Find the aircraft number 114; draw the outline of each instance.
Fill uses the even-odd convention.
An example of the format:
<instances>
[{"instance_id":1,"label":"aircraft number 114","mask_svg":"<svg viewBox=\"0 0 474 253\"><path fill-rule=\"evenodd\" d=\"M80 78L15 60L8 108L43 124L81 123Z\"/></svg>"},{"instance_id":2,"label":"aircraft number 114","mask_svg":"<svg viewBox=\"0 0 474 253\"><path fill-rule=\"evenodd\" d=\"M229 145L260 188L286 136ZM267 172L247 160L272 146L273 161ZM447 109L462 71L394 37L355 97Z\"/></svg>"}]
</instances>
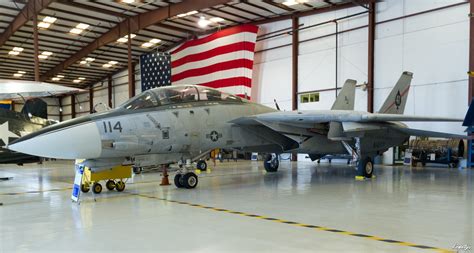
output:
<instances>
[{"instance_id":1,"label":"aircraft number 114","mask_svg":"<svg viewBox=\"0 0 474 253\"><path fill-rule=\"evenodd\" d=\"M111 123L111 121L103 121L104 132L107 133L113 133L115 131L122 132L122 128L121 123L122 122L118 121L114 124Z\"/></svg>"}]
</instances>

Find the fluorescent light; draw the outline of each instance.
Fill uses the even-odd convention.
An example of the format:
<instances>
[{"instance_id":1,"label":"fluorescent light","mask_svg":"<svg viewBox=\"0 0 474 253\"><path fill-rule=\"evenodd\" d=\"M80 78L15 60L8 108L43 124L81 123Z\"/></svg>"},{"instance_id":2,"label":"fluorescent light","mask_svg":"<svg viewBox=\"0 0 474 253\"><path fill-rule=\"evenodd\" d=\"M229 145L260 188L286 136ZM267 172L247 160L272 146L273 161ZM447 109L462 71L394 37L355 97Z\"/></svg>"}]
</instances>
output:
<instances>
[{"instance_id":1,"label":"fluorescent light","mask_svg":"<svg viewBox=\"0 0 474 253\"><path fill-rule=\"evenodd\" d=\"M118 63L117 61L109 61L108 63L112 65L114 65Z\"/></svg>"},{"instance_id":2,"label":"fluorescent light","mask_svg":"<svg viewBox=\"0 0 474 253\"><path fill-rule=\"evenodd\" d=\"M61 79L57 77L54 77L50 80L54 81L58 81Z\"/></svg>"},{"instance_id":3,"label":"fluorescent light","mask_svg":"<svg viewBox=\"0 0 474 253\"><path fill-rule=\"evenodd\" d=\"M295 0L287 0L281 3L287 6L292 6L297 4L299 3Z\"/></svg>"},{"instance_id":4,"label":"fluorescent light","mask_svg":"<svg viewBox=\"0 0 474 253\"><path fill-rule=\"evenodd\" d=\"M21 52L25 49L21 47L14 47L12 50L14 51Z\"/></svg>"},{"instance_id":5,"label":"fluorescent light","mask_svg":"<svg viewBox=\"0 0 474 253\"><path fill-rule=\"evenodd\" d=\"M122 0L123 4L124 3L130 4L135 2L135 0Z\"/></svg>"},{"instance_id":6,"label":"fluorescent light","mask_svg":"<svg viewBox=\"0 0 474 253\"><path fill-rule=\"evenodd\" d=\"M77 79L81 80L85 80L85 78L84 77L80 77Z\"/></svg>"},{"instance_id":7,"label":"fluorescent light","mask_svg":"<svg viewBox=\"0 0 474 253\"><path fill-rule=\"evenodd\" d=\"M38 55L38 58L42 59L46 59L49 57L46 55Z\"/></svg>"},{"instance_id":8,"label":"fluorescent light","mask_svg":"<svg viewBox=\"0 0 474 253\"><path fill-rule=\"evenodd\" d=\"M81 32L84 30L76 28L72 28L70 31L70 33L77 34L83 33Z\"/></svg>"},{"instance_id":9,"label":"fluorescent light","mask_svg":"<svg viewBox=\"0 0 474 253\"><path fill-rule=\"evenodd\" d=\"M92 62L96 59L94 58L89 57L85 59L87 62Z\"/></svg>"},{"instance_id":10,"label":"fluorescent light","mask_svg":"<svg viewBox=\"0 0 474 253\"><path fill-rule=\"evenodd\" d=\"M162 41L159 39L152 39L151 38L150 43L156 44Z\"/></svg>"},{"instance_id":11,"label":"fluorescent light","mask_svg":"<svg viewBox=\"0 0 474 253\"><path fill-rule=\"evenodd\" d=\"M199 12L195 10L185 13L178 14L177 17L183 17L196 14Z\"/></svg>"},{"instance_id":12,"label":"fluorescent light","mask_svg":"<svg viewBox=\"0 0 474 253\"><path fill-rule=\"evenodd\" d=\"M155 44L148 42L146 42L142 44L141 47L147 48L152 46Z\"/></svg>"},{"instance_id":13,"label":"fluorescent light","mask_svg":"<svg viewBox=\"0 0 474 253\"><path fill-rule=\"evenodd\" d=\"M52 24L53 23L57 20L57 18L48 16L44 17L43 20L44 22Z\"/></svg>"},{"instance_id":14,"label":"fluorescent light","mask_svg":"<svg viewBox=\"0 0 474 253\"><path fill-rule=\"evenodd\" d=\"M126 38L119 38L117 41L117 42L122 43L124 43L128 41L128 39Z\"/></svg>"},{"instance_id":15,"label":"fluorescent light","mask_svg":"<svg viewBox=\"0 0 474 253\"><path fill-rule=\"evenodd\" d=\"M87 64L87 61L84 60L79 62L81 63L79 64L83 65Z\"/></svg>"},{"instance_id":16,"label":"fluorescent light","mask_svg":"<svg viewBox=\"0 0 474 253\"><path fill-rule=\"evenodd\" d=\"M108 68L112 66L111 64L106 64L108 63L101 65L105 68Z\"/></svg>"},{"instance_id":17,"label":"fluorescent light","mask_svg":"<svg viewBox=\"0 0 474 253\"><path fill-rule=\"evenodd\" d=\"M77 25L76 24L76 28L84 30L88 28L90 26L88 24L80 23Z\"/></svg>"},{"instance_id":18,"label":"fluorescent light","mask_svg":"<svg viewBox=\"0 0 474 253\"><path fill-rule=\"evenodd\" d=\"M9 51L9 53L7 54L12 55L19 55L20 52L16 51Z\"/></svg>"},{"instance_id":19,"label":"fluorescent light","mask_svg":"<svg viewBox=\"0 0 474 253\"><path fill-rule=\"evenodd\" d=\"M62 75L57 75L58 78L64 78L64 76Z\"/></svg>"},{"instance_id":20,"label":"fluorescent light","mask_svg":"<svg viewBox=\"0 0 474 253\"><path fill-rule=\"evenodd\" d=\"M16 77L20 77L24 75L20 73L19 73L14 73L13 76Z\"/></svg>"},{"instance_id":21,"label":"fluorescent light","mask_svg":"<svg viewBox=\"0 0 474 253\"><path fill-rule=\"evenodd\" d=\"M44 51L40 54L44 55L49 56L53 54L53 53L48 51Z\"/></svg>"},{"instance_id":22,"label":"fluorescent light","mask_svg":"<svg viewBox=\"0 0 474 253\"><path fill-rule=\"evenodd\" d=\"M80 83L82 81L78 79L76 79L72 81L75 83Z\"/></svg>"},{"instance_id":23,"label":"fluorescent light","mask_svg":"<svg viewBox=\"0 0 474 253\"><path fill-rule=\"evenodd\" d=\"M117 42L122 43L124 43L128 41L128 35L126 35L123 37L118 39ZM137 36L134 34L130 34L130 36L132 39Z\"/></svg>"},{"instance_id":24,"label":"fluorescent light","mask_svg":"<svg viewBox=\"0 0 474 253\"><path fill-rule=\"evenodd\" d=\"M226 20L220 17L214 17L212 18L208 19L212 22L216 23L225 21Z\"/></svg>"},{"instance_id":25,"label":"fluorescent light","mask_svg":"<svg viewBox=\"0 0 474 253\"><path fill-rule=\"evenodd\" d=\"M203 28L207 27L211 21L205 19L205 17L201 16L198 22L198 25Z\"/></svg>"},{"instance_id":26,"label":"fluorescent light","mask_svg":"<svg viewBox=\"0 0 474 253\"><path fill-rule=\"evenodd\" d=\"M49 28L51 24L49 23L44 22L40 22L39 24L38 22L38 27L40 28L44 28L45 29Z\"/></svg>"},{"instance_id":27,"label":"fluorescent light","mask_svg":"<svg viewBox=\"0 0 474 253\"><path fill-rule=\"evenodd\" d=\"M24 71L18 71L18 73L22 74L26 74L26 72Z\"/></svg>"}]
</instances>

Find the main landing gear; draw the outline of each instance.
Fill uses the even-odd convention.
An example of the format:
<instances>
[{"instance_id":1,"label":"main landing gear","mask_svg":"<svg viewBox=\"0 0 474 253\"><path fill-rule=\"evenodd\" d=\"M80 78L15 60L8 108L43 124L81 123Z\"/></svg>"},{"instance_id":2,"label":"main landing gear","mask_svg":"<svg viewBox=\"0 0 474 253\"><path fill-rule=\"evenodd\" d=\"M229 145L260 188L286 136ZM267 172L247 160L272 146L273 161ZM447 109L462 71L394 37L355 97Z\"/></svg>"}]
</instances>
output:
<instances>
[{"instance_id":1,"label":"main landing gear","mask_svg":"<svg viewBox=\"0 0 474 253\"><path fill-rule=\"evenodd\" d=\"M279 166L279 162L278 155L276 154L266 154L265 157L264 162L263 160L265 170L268 172L277 172Z\"/></svg>"},{"instance_id":2,"label":"main landing gear","mask_svg":"<svg viewBox=\"0 0 474 253\"><path fill-rule=\"evenodd\" d=\"M198 184L198 178L196 174L192 172L188 172L183 174L178 172L175 176L174 178L174 182L176 186L176 187L181 188L191 189L195 188Z\"/></svg>"},{"instance_id":3,"label":"main landing gear","mask_svg":"<svg viewBox=\"0 0 474 253\"><path fill-rule=\"evenodd\" d=\"M345 141L342 141L342 143L348 152L349 154L353 156L352 160L357 162L356 163L357 177L370 178L374 177L373 176L374 167L373 162L372 156L366 154L362 154L361 149L360 137L355 137L355 142L354 147L353 147Z\"/></svg>"}]
</instances>

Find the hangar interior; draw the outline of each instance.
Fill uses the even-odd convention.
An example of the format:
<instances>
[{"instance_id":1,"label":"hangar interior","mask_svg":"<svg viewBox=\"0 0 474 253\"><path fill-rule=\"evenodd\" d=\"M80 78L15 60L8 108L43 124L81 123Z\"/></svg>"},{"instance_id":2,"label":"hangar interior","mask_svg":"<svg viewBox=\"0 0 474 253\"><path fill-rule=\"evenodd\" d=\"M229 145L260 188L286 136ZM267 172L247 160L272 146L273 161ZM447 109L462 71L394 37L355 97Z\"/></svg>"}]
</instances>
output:
<instances>
[{"instance_id":1,"label":"hangar interior","mask_svg":"<svg viewBox=\"0 0 474 253\"><path fill-rule=\"evenodd\" d=\"M233 27L249 24L258 26L251 75L250 101L274 108L276 102L282 111L307 110L329 110L347 78L356 80L354 111L378 112L404 70L414 74L403 113L407 115L458 118L463 119L474 95L473 9L473 1L401 0L213 0L206 1L166 0L76 1L27 0L21 1L0 1L0 79L45 82L83 89L79 92L46 97L48 118L61 122L117 107L142 92L140 56L156 52L171 52L184 43ZM290 161L281 161L278 173L267 173L257 161L220 162L199 174L200 186L190 191L159 185L162 174L154 171L132 175L124 192L106 191L100 194L83 194L81 204L71 203L70 194L74 178L74 163L69 160L46 161L41 164L0 165L0 200L0 252L29 251L154 251L158 248L167 251L235 251L400 252L470 252L474 241L473 171L465 165L455 168L437 165L414 167L395 161L398 151L391 148L381 156L375 178L358 181L343 160L333 163L323 160L313 163L307 154L298 154ZM465 135L466 127L459 122L405 122L411 128ZM20 112L25 102L23 98L11 102L12 110ZM189 243L175 243L177 236ZM466 141L466 159L471 142ZM72 135L70 145L76 145Z\"/></svg>"}]
</instances>

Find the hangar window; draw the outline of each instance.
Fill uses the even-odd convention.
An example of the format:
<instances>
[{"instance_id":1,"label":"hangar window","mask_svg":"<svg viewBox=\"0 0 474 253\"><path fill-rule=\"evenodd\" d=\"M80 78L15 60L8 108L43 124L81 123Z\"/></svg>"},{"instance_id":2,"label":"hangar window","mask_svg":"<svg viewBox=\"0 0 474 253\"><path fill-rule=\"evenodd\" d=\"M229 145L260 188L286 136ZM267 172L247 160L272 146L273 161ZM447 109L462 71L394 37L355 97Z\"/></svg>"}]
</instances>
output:
<instances>
[{"instance_id":1,"label":"hangar window","mask_svg":"<svg viewBox=\"0 0 474 253\"><path fill-rule=\"evenodd\" d=\"M318 102L319 100L319 93L315 92L311 93L301 94L300 97L300 103L305 103Z\"/></svg>"}]
</instances>

